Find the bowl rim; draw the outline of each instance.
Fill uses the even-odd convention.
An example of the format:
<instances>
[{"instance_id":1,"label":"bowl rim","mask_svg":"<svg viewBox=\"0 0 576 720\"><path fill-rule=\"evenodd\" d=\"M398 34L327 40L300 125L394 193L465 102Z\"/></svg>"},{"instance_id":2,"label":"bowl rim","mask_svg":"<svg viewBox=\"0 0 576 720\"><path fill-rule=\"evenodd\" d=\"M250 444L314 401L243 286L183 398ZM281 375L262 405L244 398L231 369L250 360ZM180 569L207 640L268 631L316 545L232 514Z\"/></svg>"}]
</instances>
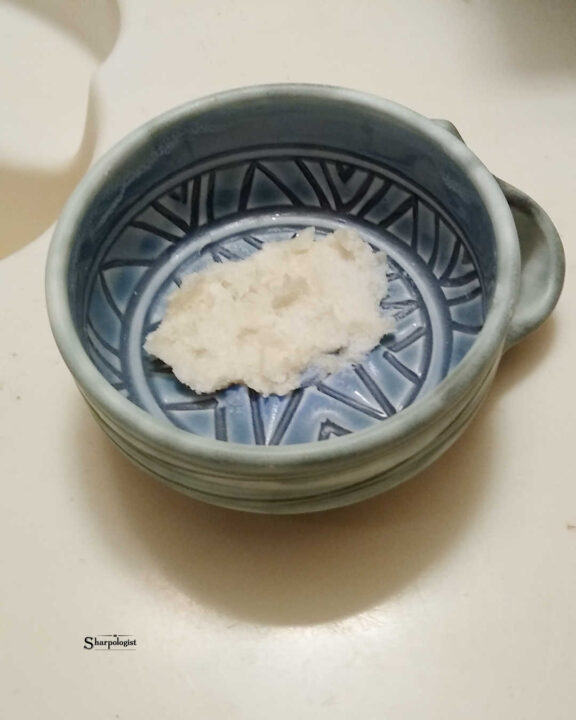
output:
<instances>
[{"instance_id":1,"label":"bowl rim","mask_svg":"<svg viewBox=\"0 0 576 720\"><path fill-rule=\"evenodd\" d=\"M250 86L221 92L190 101L165 112L132 131L103 155L84 176L68 200L60 216L50 243L45 275L47 307L51 328L62 357L86 396L130 434L164 453L207 461L271 467L326 461L393 447L429 426L500 357L519 288L520 278L520 255L518 238L511 210L496 180L484 165L465 144L440 124L396 102L358 91L334 86L302 83L282 83ZM483 326L472 346L457 366L424 397L381 423L326 442L312 442L279 446L242 444L194 435L146 412L113 388L92 363L75 329L68 298L67 275L75 231L84 209L124 158L136 152L149 138L182 118L193 118L218 107L240 105L250 100L266 98L272 101L279 98L308 98L340 103L393 117L436 143L464 172L484 203L494 228L496 259L496 274L492 301Z\"/></svg>"}]
</instances>

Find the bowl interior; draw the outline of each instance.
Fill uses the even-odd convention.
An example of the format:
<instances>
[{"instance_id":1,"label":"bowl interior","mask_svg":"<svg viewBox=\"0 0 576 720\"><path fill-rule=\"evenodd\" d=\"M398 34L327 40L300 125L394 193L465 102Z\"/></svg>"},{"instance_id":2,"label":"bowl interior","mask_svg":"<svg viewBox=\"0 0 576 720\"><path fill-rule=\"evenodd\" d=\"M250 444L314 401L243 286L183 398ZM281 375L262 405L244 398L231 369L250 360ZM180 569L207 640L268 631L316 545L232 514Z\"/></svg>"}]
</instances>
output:
<instances>
[{"instance_id":1,"label":"bowl interior","mask_svg":"<svg viewBox=\"0 0 576 720\"><path fill-rule=\"evenodd\" d=\"M460 168L433 142L393 115L374 118L365 109L332 102L302 104L291 123L297 100L283 97L209 110L196 117L185 114L161 125L123 158L81 219L69 268L69 291L77 331L90 358L103 376L121 393L153 415L200 436L249 444L288 444L312 442L358 431L401 411L433 389L464 358L482 327L489 304L495 264L492 226L474 188ZM263 397L239 385L211 395L198 395L178 382L167 367L143 351L144 338L160 322L167 297L184 275L212 264L246 257L266 243L284 239L313 224L319 233L328 233L343 225L353 226L375 251L388 253L389 292L382 309L396 318L396 328L362 363L282 397Z\"/></svg>"}]
</instances>

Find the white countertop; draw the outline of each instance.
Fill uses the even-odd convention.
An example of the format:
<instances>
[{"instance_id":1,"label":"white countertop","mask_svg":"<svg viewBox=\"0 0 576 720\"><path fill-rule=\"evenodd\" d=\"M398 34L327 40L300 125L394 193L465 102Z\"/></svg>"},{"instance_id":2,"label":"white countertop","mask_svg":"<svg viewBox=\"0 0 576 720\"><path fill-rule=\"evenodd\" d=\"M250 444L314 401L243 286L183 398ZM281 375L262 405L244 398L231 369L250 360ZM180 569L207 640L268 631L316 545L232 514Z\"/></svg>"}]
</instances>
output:
<instances>
[{"instance_id":1,"label":"white countertop","mask_svg":"<svg viewBox=\"0 0 576 720\"><path fill-rule=\"evenodd\" d=\"M576 289L573 280L576 228L576 5L570 0L469 0L245 1L128 0L79 3L51 0L0 0L0 252L0 442L2 585L0 594L2 647L0 715L13 720L110 719L341 720L350 718L420 720L571 720L576 712L576 476L572 451L575 440ZM280 518L239 514L196 503L148 478L126 461L93 422L52 340L45 311L43 269L53 223L64 200L89 164L133 127L176 104L223 88L272 81L311 81L347 86L394 99L432 117L449 117L490 170L528 192L549 212L565 241L568 282L553 318L504 358L490 397L463 438L429 470L388 494L356 506L317 515ZM104 633L132 634L138 642L134 652L87 652L83 638Z\"/></svg>"}]
</instances>

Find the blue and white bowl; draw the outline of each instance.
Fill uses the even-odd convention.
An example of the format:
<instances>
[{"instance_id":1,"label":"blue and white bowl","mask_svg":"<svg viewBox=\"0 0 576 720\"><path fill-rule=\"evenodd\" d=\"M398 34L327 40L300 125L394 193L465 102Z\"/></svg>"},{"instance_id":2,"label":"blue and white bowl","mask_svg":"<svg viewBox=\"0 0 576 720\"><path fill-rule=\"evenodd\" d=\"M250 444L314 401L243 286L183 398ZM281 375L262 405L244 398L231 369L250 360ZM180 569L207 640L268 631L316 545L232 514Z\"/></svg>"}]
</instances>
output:
<instances>
[{"instance_id":1,"label":"blue and white bowl","mask_svg":"<svg viewBox=\"0 0 576 720\"><path fill-rule=\"evenodd\" d=\"M212 503L249 510L282 513L324 509L366 498L405 480L438 456L463 430L486 393L503 350L539 325L549 315L561 291L564 268L562 247L549 217L528 197L494 178L469 150L449 123L429 120L394 103L343 89L305 85L279 85L249 88L219 94L173 110L128 135L87 174L67 204L53 238L47 270L47 298L53 331L63 356L97 419L120 448L140 466L177 488ZM284 239L311 225L324 234L344 225L354 227L375 252L387 252L390 291L382 307L396 318L396 329L362 363L282 397L262 397L242 386L200 396L178 382L168 368L142 350L145 337L161 320L167 295L190 273L214 263L246 257L266 243ZM523 221L519 240L514 217Z\"/></svg>"}]
</instances>

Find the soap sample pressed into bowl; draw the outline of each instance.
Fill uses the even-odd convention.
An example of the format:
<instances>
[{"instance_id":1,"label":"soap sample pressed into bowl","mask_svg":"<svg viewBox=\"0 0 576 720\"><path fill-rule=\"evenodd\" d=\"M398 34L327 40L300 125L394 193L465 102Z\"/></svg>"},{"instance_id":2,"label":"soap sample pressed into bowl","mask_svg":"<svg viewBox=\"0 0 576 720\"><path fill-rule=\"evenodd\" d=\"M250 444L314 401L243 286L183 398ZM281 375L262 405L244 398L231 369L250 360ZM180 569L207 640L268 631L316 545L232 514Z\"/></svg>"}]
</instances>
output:
<instances>
[{"instance_id":1,"label":"soap sample pressed into bowl","mask_svg":"<svg viewBox=\"0 0 576 720\"><path fill-rule=\"evenodd\" d=\"M61 351L100 424L125 453L153 475L198 498L226 506L265 512L299 512L343 505L373 495L413 475L440 454L465 427L487 391L503 349L542 322L554 306L563 282L563 253L558 237L546 214L526 196L492 177L446 122L429 120L396 104L351 91L320 86L277 85L226 92L171 111L130 134L89 172L67 204L53 239L47 271L47 292L51 324ZM323 235L342 227L354 228L375 252L387 253L389 291L381 309L395 318L396 328L359 364L282 396L263 397L241 386L202 396L179 383L168 368L142 350L146 335L159 325L168 296L187 274L217 263L246 257L270 242L286 239L310 225ZM522 217L523 235L519 241L513 216Z\"/></svg>"}]
</instances>

